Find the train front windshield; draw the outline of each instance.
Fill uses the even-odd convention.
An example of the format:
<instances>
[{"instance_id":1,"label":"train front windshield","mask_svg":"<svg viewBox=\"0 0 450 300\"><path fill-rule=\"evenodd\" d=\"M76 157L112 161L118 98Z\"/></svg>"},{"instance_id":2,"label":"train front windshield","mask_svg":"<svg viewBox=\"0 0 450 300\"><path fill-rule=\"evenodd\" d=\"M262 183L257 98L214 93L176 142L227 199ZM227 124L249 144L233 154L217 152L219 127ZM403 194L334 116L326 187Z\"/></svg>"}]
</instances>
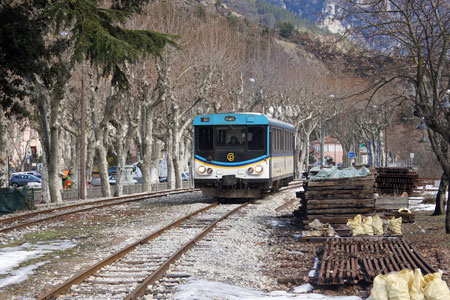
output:
<instances>
[{"instance_id":1,"label":"train front windshield","mask_svg":"<svg viewBox=\"0 0 450 300\"><path fill-rule=\"evenodd\" d=\"M200 126L197 133L198 135L198 151L209 151L214 149L217 151L263 151L266 149L265 134L266 126Z\"/></svg>"}]
</instances>

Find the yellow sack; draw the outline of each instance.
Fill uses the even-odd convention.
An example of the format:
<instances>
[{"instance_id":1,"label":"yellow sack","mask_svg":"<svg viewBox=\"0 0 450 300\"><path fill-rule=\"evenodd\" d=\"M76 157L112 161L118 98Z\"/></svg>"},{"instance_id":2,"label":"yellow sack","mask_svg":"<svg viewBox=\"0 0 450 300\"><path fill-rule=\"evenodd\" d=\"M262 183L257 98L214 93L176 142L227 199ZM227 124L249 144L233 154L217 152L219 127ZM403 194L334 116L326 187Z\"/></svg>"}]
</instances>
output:
<instances>
[{"instance_id":1,"label":"yellow sack","mask_svg":"<svg viewBox=\"0 0 450 300\"><path fill-rule=\"evenodd\" d=\"M397 234L401 235L402 233L401 231L402 219L401 217L397 218L393 217L392 219L388 220L388 225L393 234Z\"/></svg>"},{"instance_id":2,"label":"yellow sack","mask_svg":"<svg viewBox=\"0 0 450 300\"><path fill-rule=\"evenodd\" d=\"M372 226L374 235L383 235L383 223L379 215L377 213L374 217L373 215Z\"/></svg>"},{"instance_id":3,"label":"yellow sack","mask_svg":"<svg viewBox=\"0 0 450 300\"><path fill-rule=\"evenodd\" d=\"M373 287L372 287L370 296L367 300L389 300L388 295L385 278L385 275L377 275L374 280L373 283Z\"/></svg>"},{"instance_id":4,"label":"yellow sack","mask_svg":"<svg viewBox=\"0 0 450 300\"><path fill-rule=\"evenodd\" d=\"M427 274L424 278L425 284L424 291L424 295L426 300L449 300L450 298L450 291L446 283L441 278L441 273L437 272L433 274Z\"/></svg>"},{"instance_id":5,"label":"yellow sack","mask_svg":"<svg viewBox=\"0 0 450 300\"><path fill-rule=\"evenodd\" d=\"M372 217L368 216L370 217L363 217L362 224L363 230L364 228L364 233L371 236L374 235L373 229L372 226L373 221Z\"/></svg>"},{"instance_id":6,"label":"yellow sack","mask_svg":"<svg viewBox=\"0 0 450 300\"><path fill-rule=\"evenodd\" d=\"M425 282L420 269L415 269L413 274L409 281L409 287L410 299L413 300L425 300L425 297L423 292L423 288L425 284Z\"/></svg>"},{"instance_id":7,"label":"yellow sack","mask_svg":"<svg viewBox=\"0 0 450 300\"><path fill-rule=\"evenodd\" d=\"M347 224L350 228L353 236L362 235L364 234L364 230L362 226L362 224L361 215L356 215L354 219L349 219L347 223Z\"/></svg>"},{"instance_id":8,"label":"yellow sack","mask_svg":"<svg viewBox=\"0 0 450 300\"><path fill-rule=\"evenodd\" d=\"M387 275L385 280L388 294L388 300L410 300L408 284L409 275L408 272L404 272L402 273L391 273ZM408 270L403 270L408 271L412 273L412 271Z\"/></svg>"}]
</instances>

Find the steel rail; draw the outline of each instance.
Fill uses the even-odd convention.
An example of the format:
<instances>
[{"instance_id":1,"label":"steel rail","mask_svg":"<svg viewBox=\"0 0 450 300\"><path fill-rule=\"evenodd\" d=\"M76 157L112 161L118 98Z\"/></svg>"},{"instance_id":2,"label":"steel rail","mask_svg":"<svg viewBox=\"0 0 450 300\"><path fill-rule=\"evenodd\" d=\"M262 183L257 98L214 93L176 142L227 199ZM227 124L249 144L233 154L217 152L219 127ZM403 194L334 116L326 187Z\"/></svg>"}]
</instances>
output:
<instances>
[{"instance_id":1,"label":"steel rail","mask_svg":"<svg viewBox=\"0 0 450 300\"><path fill-rule=\"evenodd\" d=\"M40 300L45 300L54 299L69 289L73 285L78 284L82 282L93 274L100 269L107 265L111 264L117 260L133 250L138 246L156 238L168 230L173 228L177 226L188 219L194 216L210 209L218 205L218 202L212 204L198 210L171 223L165 227L159 230L124 248L118 252L111 255L93 266L86 269L80 272L65 282L59 285L44 295L36 298Z\"/></svg>"},{"instance_id":2,"label":"steel rail","mask_svg":"<svg viewBox=\"0 0 450 300\"><path fill-rule=\"evenodd\" d=\"M215 221L195 237L181 248L169 258L154 272L149 276L130 293L124 300L135 300L144 295L148 286L154 283L162 277L165 273L171 264L172 264L182 255L186 252L196 243L200 240L212 230L217 224L248 205L251 202L247 202L232 210L226 214Z\"/></svg>"},{"instance_id":3,"label":"steel rail","mask_svg":"<svg viewBox=\"0 0 450 300\"><path fill-rule=\"evenodd\" d=\"M276 208L275 209L276 213L277 212L284 209L298 200L297 198L293 198L280 206ZM301 187L303 182L301 181L295 181L289 186L282 188L282 190L280 188L280 191L282 191L295 188L300 187Z\"/></svg>"},{"instance_id":4,"label":"steel rail","mask_svg":"<svg viewBox=\"0 0 450 300\"><path fill-rule=\"evenodd\" d=\"M110 201L121 200L130 198L146 196L151 195L173 191L197 190L192 188L183 188L185 189L170 190L154 191L146 193L140 193L131 195L127 195L118 197L113 197L105 199L89 201L81 203L74 204L53 208L35 211L6 218L0 219L0 223L5 223L28 217L32 217L36 215L48 213L55 211L90 205L98 204Z\"/></svg>"},{"instance_id":5,"label":"steel rail","mask_svg":"<svg viewBox=\"0 0 450 300\"><path fill-rule=\"evenodd\" d=\"M293 198L295 199L292 199L288 201L280 206L276 208L275 209L276 212L280 211L284 209L295 202L299 200L297 198Z\"/></svg>"},{"instance_id":6,"label":"steel rail","mask_svg":"<svg viewBox=\"0 0 450 300\"><path fill-rule=\"evenodd\" d=\"M50 220L59 218L63 216L88 211L94 209L104 208L106 207L124 204L132 202L140 201L149 199L171 195L183 193L188 192L185 190L174 190L176 191L162 192L156 192L149 195L142 195L130 197L126 197L133 199L123 200L117 200L117 197L113 200L109 199L110 200L100 200L103 202L109 201L112 203L108 203L95 206L92 206L85 208L62 213L55 215L39 219L1 229L0 228L0 233L5 233L10 231L19 229L23 228L42 222ZM92 203L89 204L92 205Z\"/></svg>"}]
</instances>

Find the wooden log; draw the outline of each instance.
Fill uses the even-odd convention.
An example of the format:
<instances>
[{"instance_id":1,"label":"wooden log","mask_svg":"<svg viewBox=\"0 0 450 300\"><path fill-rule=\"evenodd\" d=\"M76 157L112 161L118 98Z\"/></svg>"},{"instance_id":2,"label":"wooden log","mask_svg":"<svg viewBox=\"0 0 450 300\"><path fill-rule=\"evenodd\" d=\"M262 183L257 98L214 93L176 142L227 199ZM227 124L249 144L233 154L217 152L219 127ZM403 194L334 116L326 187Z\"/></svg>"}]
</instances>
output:
<instances>
[{"instance_id":1,"label":"wooden log","mask_svg":"<svg viewBox=\"0 0 450 300\"><path fill-rule=\"evenodd\" d=\"M335 231L339 231L338 230L342 231L346 230L350 230L350 228L345 224L341 224L335 223L337 224L333 224L332 226ZM309 226L309 222L308 224L305 224L305 228L307 229L311 229L311 226ZM330 222L326 222L324 224L328 223Z\"/></svg>"},{"instance_id":2,"label":"wooden log","mask_svg":"<svg viewBox=\"0 0 450 300\"><path fill-rule=\"evenodd\" d=\"M352 184L350 185L331 185L319 186L308 187L306 191L308 194L308 192L317 191L330 191L351 190L360 190L373 191L374 187L373 188L373 184Z\"/></svg>"},{"instance_id":3,"label":"wooden log","mask_svg":"<svg viewBox=\"0 0 450 300\"><path fill-rule=\"evenodd\" d=\"M317 209L309 209L309 207L308 206L307 212L308 216L311 215L319 214L321 215L325 213L332 214L347 214L352 213L357 214L361 214L373 212L375 211L375 207L367 208L337 208Z\"/></svg>"},{"instance_id":4,"label":"wooden log","mask_svg":"<svg viewBox=\"0 0 450 300\"><path fill-rule=\"evenodd\" d=\"M336 199L334 200L308 200L307 205L308 213L312 209L318 209L341 208L375 208L375 199Z\"/></svg>"},{"instance_id":5,"label":"wooden log","mask_svg":"<svg viewBox=\"0 0 450 300\"><path fill-rule=\"evenodd\" d=\"M317 215L311 215L307 216L308 219L303 220L303 224L305 224L305 225L310 223L316 219L323 223L338 224L345 224L347 223L349 219L353 219L354 218L356 214L355 215L341 216L333 216L329 217Z\"/></svg>"},{"instance_id":6,"label":"wooden log","mask_svg":"<svg viewBox=\"0 0 450 300\"><path fill-rule=\"evenodd\" d=\"M312 187L313 186L323 186L344 185L365 184L373 183L374 181L374 176L366 176L364 177L340 178L323 179L311 181L312 180L308 181L308 188Z\"/></svg>"},{"instance_id":7,"label":"wooden log","mask_svg":"<svg viewBox=\"0 0 450 300\"><path fill-rule=\"evenodd\" d=\"M306 199L309 200L331 199L335 199L339 200L344 199L369 199L373 198L374 193L370 191L360 190L338 190L334 191L308 191L306 194Z\"/></svg>"},{"instance_id":8,"label":"wooden log","mask_svg":"<svg viewBox=\"0 0 450 300\"><path fill-rule=\"evenodd\" d=\"M378 208L389 209L397 209L406 207L407 209L408 207L409 202L408 201L408 197L397 197L391 196L393 197L381 197L377 198L375 202L375 206Z\"/></svg>"}]
</instances>

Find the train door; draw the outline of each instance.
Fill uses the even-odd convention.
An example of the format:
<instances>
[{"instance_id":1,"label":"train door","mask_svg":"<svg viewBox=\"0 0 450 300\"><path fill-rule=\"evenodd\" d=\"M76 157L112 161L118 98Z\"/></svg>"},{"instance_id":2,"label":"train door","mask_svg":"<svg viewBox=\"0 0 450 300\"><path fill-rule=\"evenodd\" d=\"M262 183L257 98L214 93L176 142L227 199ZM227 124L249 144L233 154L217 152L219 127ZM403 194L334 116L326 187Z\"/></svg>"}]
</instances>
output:
<instances>
[{"instance_id":1,"label":"train door","mask_svg":"<svg viewBox=\"0 0 450 300\"><path fill-rule=\"evenodd\" d=\"M268 150L270 159L269 164L269 185L272 186L272 175L273 157L273 132L271 127L268 127L268 142L269 140Z\"/></svg>"},{"instance_id":2,"label":"train door","mask_svg":"<svg viewBox=\"0 0 450 300\"><path fill-rule=\"evenodd\" d=\"M293 155L294 165L294 179L298 178L300 177L298 173L298 163L300 158L300 154L297 150L295 140L296 142L295 133L296 132L292 132L291 136L292 146Z\"/></svg>"}]
</instances>

